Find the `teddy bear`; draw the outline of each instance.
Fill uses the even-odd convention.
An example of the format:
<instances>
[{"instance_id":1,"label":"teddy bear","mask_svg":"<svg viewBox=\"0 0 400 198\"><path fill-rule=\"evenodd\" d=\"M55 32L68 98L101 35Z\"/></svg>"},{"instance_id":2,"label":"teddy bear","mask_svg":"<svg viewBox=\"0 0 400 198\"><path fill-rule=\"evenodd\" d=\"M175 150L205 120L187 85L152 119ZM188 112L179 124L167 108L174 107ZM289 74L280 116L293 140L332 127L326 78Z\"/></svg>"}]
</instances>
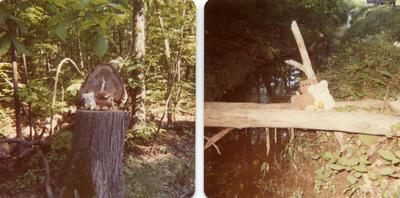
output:
<instances>
[{"instance_id":1,"label":"teddy bear","mask_svg":"<svg viewBox=\"0 0 400 198\"><path fill-rule=\"evenodd\" d=\"M295 95L291 97L291 102L294 106L295 109L301 109L309 111L320 111L333 109L335 105L334 99L329 92L328 83L325 79L317 83L316 80L307 80L300 83L300 94Z\"/></svg>"},{"instance_id":2,"label":"teddy bear","mask_svg":"<svg viewBox=\"0 0 400 198\"><path fill-rule=\"evenodd\" d=\"M93 91L90 91L92 92L82 94L82 98L84 102L84 109L87 109L94 110L96 107L95 95Z\"/></svg>"},{"instance_id":3,"label":"teddy bear","mask_svg":"<svg viewBox=\"0 0 400 198\"><path fill-rule=\"evenodd\" d=\"M317 80L311 80L307 79L307 80L300 81L300 84L299 89L300 93L296 91L296 95L292 96L291 99L291 103L294 104L294 108L297 109L306 110L304 109L308 108L313 105L315 100L313 96L307 90L310 85L318 83Z\"/></svg>"},{"instance_id":4,"label":"teddy bear","mask_svg":"<svg viewBox=\"0 0 400 198\"><path fill-rule=\"evenodd\" d=\"M325 80L323 80L316 84L311 84L307 89L309 93L313 96L315 100L313 105L316 110L322 110L322 111L326 110L330 110L334 108L335 106L335 102L332 96L329 91L328 86L328 82Z\"/></svg>"},{"instance_id":5,"label":"teddy bear","mask_svg":"<svg viewBox=\"0 0 400 198\"><path fill-rule=\"evenodd\" d=\"M113 95L109 92L105 90L103 91L102 91L97 94L96 95L96 110L110 110L114 109L114 99Z\"/></svg>"}]
</instances>

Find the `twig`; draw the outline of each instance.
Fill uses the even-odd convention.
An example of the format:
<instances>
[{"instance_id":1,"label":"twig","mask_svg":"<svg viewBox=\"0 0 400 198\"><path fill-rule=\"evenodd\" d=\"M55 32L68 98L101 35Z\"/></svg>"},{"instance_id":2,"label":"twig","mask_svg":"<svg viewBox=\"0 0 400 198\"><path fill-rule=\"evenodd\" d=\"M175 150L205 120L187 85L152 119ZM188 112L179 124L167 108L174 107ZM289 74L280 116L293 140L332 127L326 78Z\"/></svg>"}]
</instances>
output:
<instances>
[{"instance_id":1,"label":"twig","mask_svg":"<svg viewBox=\"0 0 400 198\"><path fill-rule=\"evenodd\" d=\"M172 92L171 91L167 99L164 107L164 111L161 117L159 126L158 127L152 142L152 145L150 149L150 154L152 154L154 149L155 144L161 128L163 120L164 120L164 118L168 111L168 105L170 100L172 96Z\"/></svg>"},{"instance_id":2,"label":"twig","mask_svg":"<svg viewBox=\"0 0 400 198\"><path fill-rule=\"evenodd\" d=\"M228 133L234 129L235 128L227 128L219 132L215 135L208 139L208 140L205 146L204 145L204 150L205 150L214 144L224 136Z\"/></svg>"},{"instance_id":3,"label":"twig","mask_svg":"<svg viewBox=\"0 0 400 198\"><path fill-rule=\"evenodd\" d=\"M54 198L54 194L51 185L51 179L50 168L49 163L47 159L42 151L39 147L36 147L36 149L40 156L42 157L45 169L46 178L45 179L45 185L47 196L49 198Z\"/></svg>"},{"instance_id":4,"label":"twig","mask_svg":"<svg viewBox=\"0 0 400 198\"><path fill-rule=\"evenodd\" d=\"M270 144L269 129L270 128L265 128L266 138L266 149L267 149L266 154L268 157L269 154L271 145Z\"/></svg>"},{"instance_id":5,"label":"twig","mask_svg":"<svg viewBox=\"0 0 400 198\"><path fill-rule=\"evenodd\" d=\"M50 129L49 134L51 135L53 131L53 126L54 109L56 98L57 86L59 74L64 63L68 61L73 64L73 65L79 73L83 75L83 74L79 69L79 68L73 60L69 58L65 58L58 64L57 69L54 84L53 91L51 107L51 114L50 125Z\"/></svg>"},{"instance_id":6,"label":"twig","mask_svg":"<svg viewBox=\"0 0 400 198\"><path fill-rule=\"evenodd\" d=\"M41 140L36 140L28 141L17 138L6 138L1 140L0 141L0 142L9 143L13 143L20 144L28 146L38 145L42 145L46 144L45 141Z\"/></svg>"},{"instance_id":7,"label":"twig","mask_svg":"<svg viewBox=\"0 0 400 198\"><path fill-rule=\"evenodd\" d=\"M223 155L222 154L219 149L217 145L214 143L212 145L216 150L219 155ZM208 142L209 140L209 138L205 137L204 137Z\"/></svg>"}]
</instances>

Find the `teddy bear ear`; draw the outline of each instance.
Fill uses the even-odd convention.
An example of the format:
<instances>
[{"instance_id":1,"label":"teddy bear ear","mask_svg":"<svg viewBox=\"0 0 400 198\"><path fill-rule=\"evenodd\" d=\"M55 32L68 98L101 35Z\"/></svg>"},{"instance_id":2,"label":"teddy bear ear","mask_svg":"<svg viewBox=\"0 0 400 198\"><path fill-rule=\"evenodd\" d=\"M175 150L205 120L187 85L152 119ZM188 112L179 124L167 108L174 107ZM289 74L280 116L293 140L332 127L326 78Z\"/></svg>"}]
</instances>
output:
<instances>
[{"instance_id":1,"label":"teddy bear ear","mask_svg":"<svg viewBox=\"0 0 400 198\"><path fill-rule=\"evenodd\" d=\"M328 82L325 80L321 80L320 82L321 86L326 87L328 87Z\"/></svg>"}]
</instances>

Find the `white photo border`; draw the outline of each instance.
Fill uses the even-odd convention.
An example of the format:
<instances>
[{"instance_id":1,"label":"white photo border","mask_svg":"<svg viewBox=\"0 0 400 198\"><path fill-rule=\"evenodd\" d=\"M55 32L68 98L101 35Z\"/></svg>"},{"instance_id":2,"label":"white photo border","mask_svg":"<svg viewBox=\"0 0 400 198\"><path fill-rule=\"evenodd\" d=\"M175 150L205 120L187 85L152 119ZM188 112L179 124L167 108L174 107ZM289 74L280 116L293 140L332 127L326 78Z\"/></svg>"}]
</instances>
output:
<instances>
[{"instance_id":1,"label":"white photo border","mask_svg":"<svg viewBox=\"0 0 400 198\"><path fill-rule=\"evenodd\" d=\"M195 192L192 198L205 198L206 196L204 190L204 10L207 0L193 0L196 6L196 71L196 106L195 129Z\"/></svg>"}]
</instances>

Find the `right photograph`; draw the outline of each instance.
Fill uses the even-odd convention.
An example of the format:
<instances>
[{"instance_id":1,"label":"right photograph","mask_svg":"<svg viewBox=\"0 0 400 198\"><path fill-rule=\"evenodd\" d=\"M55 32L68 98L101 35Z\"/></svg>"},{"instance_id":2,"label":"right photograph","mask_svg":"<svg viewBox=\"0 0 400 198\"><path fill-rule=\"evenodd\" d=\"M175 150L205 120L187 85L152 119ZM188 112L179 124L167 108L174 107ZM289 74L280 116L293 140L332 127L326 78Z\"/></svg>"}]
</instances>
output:
<instances>
[{"instance_id":1,"label":"right photograph","mask_svg":"<svg viewBox=\"0 0 400 198\"><path fill-rule=\"evenodd\" d=\"M400 191L400 110L400 1L387 0L208 0L205 9L205 62L204 92L205 96L204 123L205 142L204 151L205 193L209 198L230 197L288 197L292 198L313 197L399 197Z\"/></svg>"}]
</instances>

